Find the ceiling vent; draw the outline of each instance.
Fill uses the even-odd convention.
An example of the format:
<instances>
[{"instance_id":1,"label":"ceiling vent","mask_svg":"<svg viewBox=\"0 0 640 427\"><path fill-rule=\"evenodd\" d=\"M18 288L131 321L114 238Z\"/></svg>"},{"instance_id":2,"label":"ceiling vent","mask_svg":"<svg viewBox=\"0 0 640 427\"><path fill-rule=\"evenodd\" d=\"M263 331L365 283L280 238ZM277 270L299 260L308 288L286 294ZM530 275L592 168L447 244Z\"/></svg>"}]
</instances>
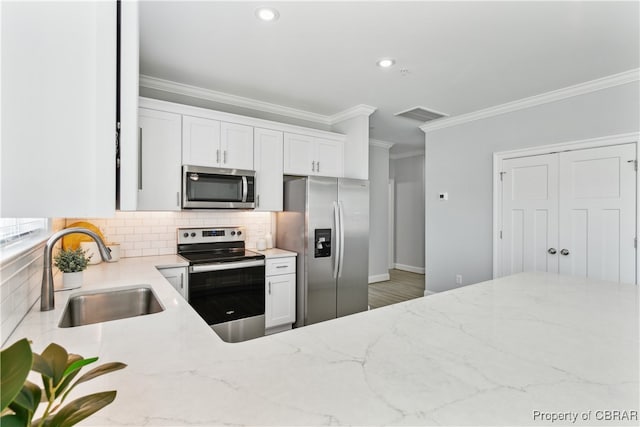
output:
<instances>
[{"instance_id":1,"label":"ceiling vent","mask_svg":"<svg viewBox=\"0 0 640 427\"><path fill-rule=\"evenodd\" d=\"M417 106L404 111L399 112L395 114L395 116L404 117L422 122L426 122L448 116L447 114L441 113L431 110L425 108L420 106Z\"/></svg>"}]
</instances>

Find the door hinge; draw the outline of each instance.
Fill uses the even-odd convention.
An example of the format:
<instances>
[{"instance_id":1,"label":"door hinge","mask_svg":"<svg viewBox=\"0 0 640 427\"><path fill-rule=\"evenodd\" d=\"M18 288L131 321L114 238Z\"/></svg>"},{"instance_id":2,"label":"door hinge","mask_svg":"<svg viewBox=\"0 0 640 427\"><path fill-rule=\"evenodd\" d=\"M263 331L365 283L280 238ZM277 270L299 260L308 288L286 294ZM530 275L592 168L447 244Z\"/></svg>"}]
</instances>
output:
<instances>
[{"instance_id":1,"label":"door hinge","mask_svg":"<svg viewBox=\"0 0 640 427\"><path fill-rule=\"evenodd\" d=\"M499 238L502 239L503 237L503 233L501 229L499 232Z\"/></svg>"},{"instance_id":2,"label":"door hinge","mask_svg":"<svg viewBox=\"0 0 640 427\"><path fill-rule=\"evenodd\" d=\"M506 172L502 171L504 172L499 172L500 176L500 181L503 181L503 177L505 173L506 175Z\"/></svg>"}]
</instances>

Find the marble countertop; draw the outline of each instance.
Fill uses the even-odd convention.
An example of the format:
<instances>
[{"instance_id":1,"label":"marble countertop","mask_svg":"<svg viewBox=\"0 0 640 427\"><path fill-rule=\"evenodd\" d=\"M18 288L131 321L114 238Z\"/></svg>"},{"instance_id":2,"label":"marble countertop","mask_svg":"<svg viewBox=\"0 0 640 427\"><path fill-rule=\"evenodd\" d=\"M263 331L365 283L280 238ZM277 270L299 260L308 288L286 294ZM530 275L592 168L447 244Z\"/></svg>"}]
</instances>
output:
<instances>
[{"instance_id":1,"label":"marble countertop","mask_svg":"<svg viewBox=\"0 0 640 427\"><path fill-rule=\"evenodd\" d=\"M255 248L250 248L250 250L264 255L267 259L274 258L281 258L288 257L297 256L297 253L286 250L275 248L263 250L258 250Z\"/></svg>"},{"instance_id":2,"label":"marble countertop","mask_svg":"<svg viewBox=\"0 0 640 427\"><path fill-rule=\"evenodd\" d=\"M502 425L568 425L572 422L552 422L552 414L575 413L578 419L575 425L637 425L638 421L612 422L596 411L637 411L639 398L638 287L546 274L522 274L470 286L233 345L220 340L160 274L154 266L184 265L179 257L125 258L116 263L93 265L86 272L85 286L77 291L56 292L56 310L41 313L37 303L9 339L8 344L25 336L32 340L34 350L39 352L52 341L84 356L99 356L101 362L122 361L129 367L77 387L73 392L81 396L99 390L118 389L116 402L85 420L84 425ZM74 328L57 328L68 295L85 290L116 287L134 284L150 284L166 309L162 313ZM590 414L590 421L579 420L583 413Z\"/></svg>"}]
</instances>

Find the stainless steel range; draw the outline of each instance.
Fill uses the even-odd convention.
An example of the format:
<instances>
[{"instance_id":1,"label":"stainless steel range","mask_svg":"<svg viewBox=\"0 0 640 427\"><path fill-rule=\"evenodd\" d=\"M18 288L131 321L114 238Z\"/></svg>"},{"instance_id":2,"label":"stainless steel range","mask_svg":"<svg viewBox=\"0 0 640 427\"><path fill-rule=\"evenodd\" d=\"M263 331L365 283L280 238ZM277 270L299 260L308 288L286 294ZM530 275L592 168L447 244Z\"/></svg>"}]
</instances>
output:
<instances>
[{"instance_id":1,"label":"stainless steel range","mask_svg":"<svg viewBox=\"0 0 640 427\"><path fill-rule=\"evenodd\" d=\"M265 332L265 256L245 249L245 233L243 227L220 227L216 228L178 228L177 253L189 261L188 302L224 341L237 342L263 336Z\"/></svg>"}]
</instances>

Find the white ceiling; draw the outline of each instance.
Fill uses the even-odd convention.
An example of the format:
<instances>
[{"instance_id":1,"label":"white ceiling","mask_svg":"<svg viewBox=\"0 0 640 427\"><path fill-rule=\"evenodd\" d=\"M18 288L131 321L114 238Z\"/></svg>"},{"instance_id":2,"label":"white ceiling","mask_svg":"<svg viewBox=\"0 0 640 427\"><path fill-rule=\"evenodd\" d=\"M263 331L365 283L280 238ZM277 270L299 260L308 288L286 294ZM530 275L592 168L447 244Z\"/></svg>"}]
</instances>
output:
<instances>
[{"instance_id":1,"label":"white ceiling","mask_svg":"<svg viewBox=\"0 0 640 427\"><path fill-rule=\"evenodd\" d=\"M146 75L325 115L331 115L359 104L373 105L378 109L371 117L371 138L399 143L398 151L422 147L425 139L417 121L393 117L394 113L419 105L455 116L640 67L640 2L397 2L200 2L142 1L140 5L140 73ZM256 7L264 5L275 7L280 12L280 20L269 23L258 21L254 14ZM390 70L381 70L374 65L380 57L394 57L398 63ZM404 77L399 71L403 68L410 70Z\"/></svg>"}]
</instances>

